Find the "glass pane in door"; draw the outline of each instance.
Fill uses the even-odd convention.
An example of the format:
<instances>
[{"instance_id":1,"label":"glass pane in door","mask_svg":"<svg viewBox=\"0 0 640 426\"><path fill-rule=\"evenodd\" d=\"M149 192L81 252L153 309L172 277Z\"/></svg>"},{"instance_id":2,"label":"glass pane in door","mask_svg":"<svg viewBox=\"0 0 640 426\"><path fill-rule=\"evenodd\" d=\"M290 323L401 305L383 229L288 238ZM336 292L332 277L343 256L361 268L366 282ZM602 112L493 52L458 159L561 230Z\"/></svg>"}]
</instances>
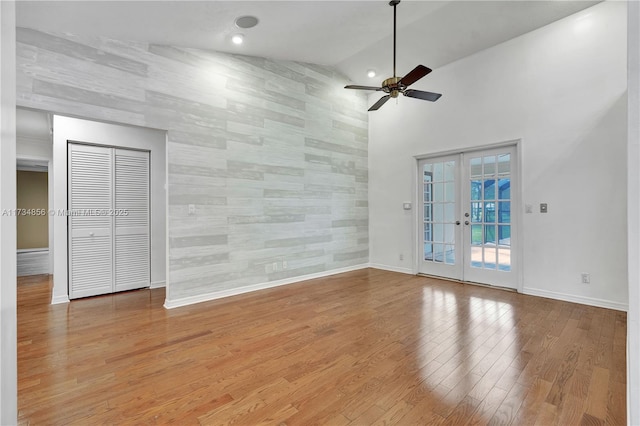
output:
<instances>
[{"instance_id":1,"label":"glass pane in door","mask_svg":"<svg viewBox=\"0 0 640 426\"><path fill-rule=\"evenodd\" d=\"M511 271L511 206L512 202L511 197L511 171L510 167L512 158L510 154L497 155L497 179L498 185L497 189L499 202L498 220L499 226L497 227L498 231L497 239L498 247L498 260L497 269L501 271Z\"/></svg>"},{"instance_id":2,"label":"glass pane in door","mask_svg":"<svg viewBox=\"0 0 640 426\"><path fill-rule=\"evenodd\" d=\"M455 181L456 177L455 168L455 161L436 161L424 164L422 168L423 200L424 246L423 259L429 262L453 265L456 259L455 238L455 212L456 192Z\"/></svg>"},{"instance_id":3,"label":"glass pane in door","mask_svg":"<svg viewBox=\"0 0 640 426\"><path fill-rule=\"evenodd\" d=\"M467 264L473 268L501 271L511 271L511 177L510 172L511 154L502 154L473 157L469 161L469 188L470 201L469 209L471 226L467 228L471 234L469 239L470 243L470 258Z\"/></svg>"}]
</instances>

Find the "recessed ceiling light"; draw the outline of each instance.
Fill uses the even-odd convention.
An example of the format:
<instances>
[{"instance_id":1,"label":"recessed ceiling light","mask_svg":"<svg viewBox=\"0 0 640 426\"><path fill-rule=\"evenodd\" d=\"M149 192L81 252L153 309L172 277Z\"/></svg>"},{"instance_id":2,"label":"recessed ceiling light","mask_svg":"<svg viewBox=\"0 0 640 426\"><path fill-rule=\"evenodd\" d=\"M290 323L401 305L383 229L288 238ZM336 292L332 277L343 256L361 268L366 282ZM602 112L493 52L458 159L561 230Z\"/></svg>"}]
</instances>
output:
<instances>
[{"instance_id":1,"label":"recessed ceiling light","mask_svg":"<svg viewBox=\"0 0 640 426\"><path fill-rule=\"evenodd\" d=\"M232 36L231 40L234 44L239 45L240 45L243 43L244 37L242 34L236 34Z\"/></svg>"},{"instance_id":2,"label":"recessed ceiling light","mask_svg":"<svg viewBox=\"0 0 640 426\"><path fill-rule=\"evenodd\" d=\"M243 17L238 17L235 21L235 25L239 28L241 28L246 29L255 27L258 23L259 22L258 18L257 18L253 16L241 16Z\"/></svg>"},{"instance_id":3,"label":"recessed ceiling light","mask_svg":"<svg viewBox=\"0 0 640 426\"><path fill-rule=\"evenodd\" d=\"M372 69L371 69L367 71L367 76L370 78L372 78L376 76L376 71Z\"/></svg>"}]
</instances>

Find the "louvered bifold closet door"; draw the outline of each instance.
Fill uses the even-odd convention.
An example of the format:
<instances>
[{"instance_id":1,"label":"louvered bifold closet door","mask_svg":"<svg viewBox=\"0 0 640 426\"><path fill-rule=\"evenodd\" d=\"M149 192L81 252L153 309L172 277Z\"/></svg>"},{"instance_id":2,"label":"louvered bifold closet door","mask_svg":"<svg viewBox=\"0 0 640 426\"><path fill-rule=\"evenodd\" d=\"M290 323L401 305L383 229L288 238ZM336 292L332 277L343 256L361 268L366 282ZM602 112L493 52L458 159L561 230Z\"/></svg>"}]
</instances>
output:
<instances>
[{"instance_id":1,"label":"louvered bifold closet door","mask_svg":"<svg viewBox=\"0 0 640 426\"><path fill-rule=\"evenodd\" d=\"M115 222L115 290L120 291L150 286L150 232L149 187L149 152L115 149L115 204L116 214L114 218Z\"/></svg>"},{"instance_id":2,"label":"louvered bifold closet door","mask_svg":"<svg viewBox=\"0 0 640 426\"><path fill-rule=\"evenodd\" d=\"M69 240L69 298L77 298L113 292L113 259L112 254L113 228L112 217L106 213L112 208L113 196L112 150L107 148L74 144L68 144L68 183L69 187L68 202L69 214L68 218Z\"/></svg>"}]
</instances>

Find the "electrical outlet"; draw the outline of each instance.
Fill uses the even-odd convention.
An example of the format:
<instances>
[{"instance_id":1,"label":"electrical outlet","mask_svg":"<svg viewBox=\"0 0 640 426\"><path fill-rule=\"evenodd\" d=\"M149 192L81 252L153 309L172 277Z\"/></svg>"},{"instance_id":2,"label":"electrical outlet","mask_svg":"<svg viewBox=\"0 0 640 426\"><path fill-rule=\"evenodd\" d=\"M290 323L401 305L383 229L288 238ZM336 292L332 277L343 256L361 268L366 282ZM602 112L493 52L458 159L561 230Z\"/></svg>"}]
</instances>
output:
<instances>
[{"instance_id":1,"label":"electrical outlet","mask_svg":"<svg viewBox=\"0 0 640 426\"><path fill-rule=\"evenodd\" d=\"M283 271L285 269L287 269L288 265L286 260L283 260L282 263L282 267Z\"/></svg>"},{"instance_id":2,"label":"electrical outlet","mask_svg":"<svg viewBox=\"0 0 640 426\"><path fill-rule=\"evenodd\" d=\"M582 273L581 275L581 279L583 284L589 284L590 282L590 274L586 273Z\"/></svg>"},{"instance_id":3,"label":"electrical outlet","mask_svg":"<svg viewBox=\"0 0 640 426\"><path fill-rule=\"evenodd\" d=\"M196 208L194 204L189 204L188 207L188 214L190 215L194 215L196 211Z\"/></svg>"},{"instance_id":4,"label":"electrical outlet","mask_svg":"<svg viewBox=\"0 0 640 426\"><path fill-rule=\"evenodd\" d=\"M273 262L272 267L273 271L278 271L278 262Z\"/></svg>"},{"instance_id":5,"label":"electrical outlet","mask_svg":"<svg viewBox=\"0 0 640 426\"><path fill-rule=\"evenodd\" d=\"M404 260L404 255L402 254L399 255L399 260L402 261Z\"/></svg>"}]
</instances>

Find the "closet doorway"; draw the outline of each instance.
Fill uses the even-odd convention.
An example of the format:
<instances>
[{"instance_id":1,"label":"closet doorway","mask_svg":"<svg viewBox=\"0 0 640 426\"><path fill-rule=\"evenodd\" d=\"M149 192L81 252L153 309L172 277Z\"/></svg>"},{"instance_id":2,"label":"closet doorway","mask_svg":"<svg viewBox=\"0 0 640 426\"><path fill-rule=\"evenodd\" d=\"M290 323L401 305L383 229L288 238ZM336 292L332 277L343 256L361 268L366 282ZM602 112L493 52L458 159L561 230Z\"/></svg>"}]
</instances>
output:
<instances>
[{"instance_id":1,"label":"closet doorway","mask_svg":"<svg viewBox=\"0 0 640 426\"><path fill-rule=\"evenodd\" d=\"M71 299L146 287L150 287L150 267L149 152L69 142L68 146L69 284L69 295Z\"/></svg>"},{"instance_id":2,"label":"closet doorway","mask_svg":"<svg viewBox=\"0 0 640 426\"><path fill-rule=\"evenodd\" d=\"M167 132L162 130L94 121L53 115L53 243L54 247L52 303L67 303L71 299L145 287L155 288L166 287L167 255Z\"/></svg>"}]
</instances>

